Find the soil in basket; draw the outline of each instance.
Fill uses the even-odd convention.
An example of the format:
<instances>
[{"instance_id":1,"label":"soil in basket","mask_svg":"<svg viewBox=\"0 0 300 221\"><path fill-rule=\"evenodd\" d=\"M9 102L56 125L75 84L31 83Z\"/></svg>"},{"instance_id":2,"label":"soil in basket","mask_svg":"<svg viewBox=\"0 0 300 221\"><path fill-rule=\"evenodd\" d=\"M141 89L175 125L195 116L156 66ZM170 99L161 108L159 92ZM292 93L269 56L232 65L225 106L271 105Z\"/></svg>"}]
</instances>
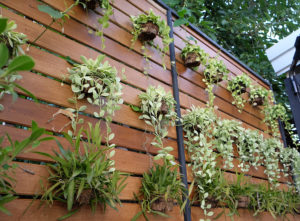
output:
<instances>
[{"instance_id":1,"label":"soil in basket","mask_svg":"<svg viewBox=\"0 0 300 221\"><path fill-rule=\"evenodd\" d=\"M80 205L85 204L85 205L89 204L91 199L94 197L94 193L93 193L92 189L84 189L81 194L77 200L77 201Z\"/></svg>"},{"instance_id":2,"label":"soil in basket","mask_svg":"<svg viewBox=\"0 0 300 221\"><path fill-rule=\"evenodd\" d=\"M220 72L218 72L215 76L211 77L210 78L210 73L206 72L205 75L205 76L207 79L211 79L211 83L214 83L215 84L222 81L224 76L224 74Z\"/></svg>"},{"instance_id":3,"label":"soil in basket","mask_svg":"<svg viewBox=\"0 0 300 221\"><path fill-rule=\"evenodd\" d=\"M187 67L191 68L196 67L198 67L200 64L199 54L198 54L194 52L189 52L186 56L184 61L184 65Z\"/></svg>"},{"instance_id":4,"label":"soil in basket","mask_svg":"<svg viewBox=\"0 0 300 221\"><path fill-rule=\"evenodd\" d=\"M139 40L143 42L150 41L154 39L158 34L159 30L159 27L155 24L151 22L146 22L148 23L142 24L142 31L138 37Z\"/></svg>"},{"instance_id":5,"label":"soil in basket","mask_svg":"<svg viewBox=\"0 0 300 221\"><path fill-rule=\"evenodd\" d=\"M258 106L262 106L264 103L264 99L261 97L256 97L258 98L254 98L254 99L250 101L251 105L255 107Z\"/></svg>"},{"instance_id":6,"label":"soil in basket","mask_svg":"<svg viewBox=\"0 0 300 221\"><path fill-rule=\"evenodd\" d=\"M161 197L159 198L151 204L151 209L155 211L163 212L163 213L172 211L173 209L174 204L174 200L172 199L167 199L167 202L164 197Z\"/></svg>"},{"instance_id":7,"label":"soil in basket","mask_svg":"<svg viewBox=\"0 0 300 221\"><path fill-rule=\"evenodd\" d=\"M248 207L250 203L250 198L247 196L240 196L238 199L238 208L248 208Z\"/></svg>"}]
</instances>

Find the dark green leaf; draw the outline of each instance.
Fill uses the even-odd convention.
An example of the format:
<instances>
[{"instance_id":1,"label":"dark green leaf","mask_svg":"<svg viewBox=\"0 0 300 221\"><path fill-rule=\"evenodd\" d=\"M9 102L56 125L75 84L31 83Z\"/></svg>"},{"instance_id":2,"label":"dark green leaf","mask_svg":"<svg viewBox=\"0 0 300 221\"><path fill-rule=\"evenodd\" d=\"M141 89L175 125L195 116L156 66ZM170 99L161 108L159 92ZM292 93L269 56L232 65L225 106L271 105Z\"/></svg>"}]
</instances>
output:
<instances>
[{"instance_id":1,"label":"dark green leaf","mask_svg":"<svg viewBox=\"0 0 300 221\"><path fill-rule=\"evenodd\" d=\"M7 62L9 57L9 53L8 49L5 44L1 43L0 46L0 68L2 68Z\"/></svg>"},{"instance_id":2,"label":"dark green leaf","mask_svg":"<svg viewBox=\"0 0 300 221\"><path fill-rule=\"evenodd\" d=\"M24 55L20 56L19 56L13 59L11 63L8 65L7 72L10 73L14 72L19 71L31 70L34 66L35 63L34 62L32 58L28 56Z\"/></svg>"},{"instance_id":3,"label":"dark green leaf","mask_svg":"<svg viewBox=\"0 0 300 221\"><path fill-rule=\"evenodd\" d=\"M6 27L7 27L7 23L8 19L6 18L0 18L0 34L5 31Z\"/></svg>"}]
</instances>

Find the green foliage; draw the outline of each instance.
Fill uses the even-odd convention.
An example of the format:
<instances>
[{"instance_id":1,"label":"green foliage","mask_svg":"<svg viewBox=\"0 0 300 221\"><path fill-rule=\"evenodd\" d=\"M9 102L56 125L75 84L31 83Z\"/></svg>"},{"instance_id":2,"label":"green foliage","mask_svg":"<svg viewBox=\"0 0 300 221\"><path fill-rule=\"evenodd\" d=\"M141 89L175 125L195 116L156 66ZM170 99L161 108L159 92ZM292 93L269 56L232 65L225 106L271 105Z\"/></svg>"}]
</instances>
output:
<instances>
[{"instance_id":1,"label":"green foliage","mask_svg":"<svg viewBox=\"0 0 300 221\"><path fill-rule=\"evenodd\" d=\"M10 212L3 206L7 203L17 198L17 196L12 195L15 193L13 187L13 183L16 183L15 178L11 177L11 173L15 171L13 170L18 167L19 164L13 163L14 158L18 156L18 155L22 153L27 152L38 146L42 142L53 138L49 137L45 137L41 138L46 132L44 128L39 128L33 120L32 124L32 128L31 135L27 138L21 141L12 141L11 137L6 133L6 137L9 143L6 147L3 143L5 136L0 137L0 193L1 191L0 200L0 211L6 214L10 214ZM25 151L28 147L29 149Z\"/></svg>"},{"instance_id":2,"label":"green foliage","mask_svg":"<svg viewBox=\"0 0 300 221\"><path fill-rule=\"evenodd\" d=\"M35 63L31 57L25 55L15 56L19 53L19 49L21 40L19 41L15 40L19 37L24 35L16 33L11 31L16 28L16 24L12 21L8 23L8 20L4 18L0 18L0 25L3 32L0 35L0 95L0 99L6 94L11 94L14 100L16 100L18 96L17 91L16 93L15 88L18 88L24 92L31 97L35 99L34 95L30 93L30 92L14 82L20 79L23 77L16 72L20 71L31 70L34 66ZM9 40L9 46L15 48L11 48L12 53L9 55L9 50L4 40L7 36ZM4 105L0 104L0 110L4 110Z\"/></svg>"},{"instance_id":3,"label":"green foliage","mask_svg":"<svg viewBox=\"0 0 300 221\"><path fill-rule=\"evenodd\" d=\"M231 103L235 105L236 105L240 113L241 112L247 100L242 97L242 94L246 92L246 88L249 88L251 84L251 80L250 79L246 74L241 74L243 75L239 75L228 81L228 84L227 89L231 92L234 99L235 100Z\"/></svg>"},{"instance_id":4,"label":"green foliage","mask_svg":"<svg viewBox=\"0 0 300 221\"><path fill-rule=\"evenodd\" d=\"M174 149L171 147L163 147L163 139L167 136L168 132L168 128L170 125L174 126L177 115L175 111L174 112L176 102L170 92L166 93L164 89L160 86L157 87L149 86L146 92L141 93L139 96L141 103L140 109L143 114L138 118L145 120L145 123L149 125L154 128L155 141L151 144L160 148L159 153L154 159L157 160L163 158L168 160L175 164L173 155L168 153Z\"/></svg>"},{"instance_id":5,"label":"green foliage","mask_svg":"<svg viewBox=\"0 0 300 221\"><path fill-rule=\"evenodd\" d=\"M207 87L205 90L208 92L209 100L207 104L209 107L213 107L213 102L215 97L213 91L213 89L214 85L223 80L226 80L228 76L227 76L229 72L226 67L223 61L216 58L212 58L207 60L204 71L204 78L203 80L207 86Z\"/></svg>"},{"instance_id":6,"label":"green foliage","mask_svg":"<svg viewBox=\"0 0 300 221\"><path fill-rule=\"evenodd\" d=\"M147 213L151 213L165 217L169 217L165 212L171 211L175 202L183 209L184 205L182 198L185 192L185 185L181 182L180 175L178 172L178 166L175 167L166 162L162 166L157 164L149 170L149 173L143 173L142 184L139 195L144 197L141 201L141 211L131 220L133 221L137 220L140 215L143 215L147 221Z\"/></svg>"},{"instance_id":7,"label":"green foliage","mask_svg":"<svg viewBox=\"0 0 300 221\"><path fill-rule=\"evenodd\" d=\"M250 90L250 94L249 99L250 103L254 106L257 106L257 103L255 103L255 99L260 98L264 99L263 100L263 105L268 105L268 104L273 102L274 101L273 97L273 93L270 91L260 86L255 86L251 85ZM269 100L270 99L272 100Z\"/></svg>"},{"instance_id":8,"label":"green foliage","mask_svg":"<svg viewBox=\"0 0 300 221\"><path fill-rule=\"evenodd\" d=\"M143 42L143 44L150 44L150 45L155 47L159 50L161 51L162 55L163 66L165 69L164 57L165 53L167 53L169 49L169 44L174 41L173 40L173 39L169 37L170 28L167 24L165 20L161 19L161 17L154 14L154 13L151 8L147 14L141 14L137 16L131 16L131 20L133 24L133 29L132 33L133 35L132 42L133 44L137 41L139 36L143 30L142 25L148 22L152 22L152 23L157 25L159 29L158 34L162 39L163 47L164 48L160 49L159 45L155 45L153 41ZM145 51L144 53L144 57L148 60L148 56L149 57ZM144 51L145 49L147 48L143 47Z\"/></svg>"},{"instance_id":9,"label":"green foliage","mask_svg":"<svg viewBox=\"0 0 300 221\"><path fill-rule=\"evenodd\" d=\"M205 65L209 57L209 55L202 49L198 45L194 44L187 43L185 47L182 49L181 54L181 58L184 59L185 59L188 53L192 53L193 52L197 54L198 55L197 60L198 61L199 61L204 65Z\"/></svg>"},{"instance_id":10,"label":"green foliage","mask_svg":"<svg viewBox=\"0 0 300 221\"><path fill-rule=\"evenodd\" d=\"M0 18L2 21L2 27L4 27L5 22L6 20L6 23L5 28L2 28L2 30L0 33L0 43L3 43L8 48L9 54L9 58L11 59L19 55L25 54L21 47L22 45L26 44L27 41L26 36L25 34L13 31L17 28L17 24L13 21L9 21L5 18L1 18L0 16Z\"/></svg>"},{"instance_id":11,"label":"green foliage","mask_svg":"<svg viewBox=\"0 0 300 221\"><path fill-rule=\"evenodd\" d=\"M213 131L213 135L215 139L212 142L212 144L216 149L222 156L224 160L224 166L223 164L224 169L230 169L234 167L233 163L232 163L234 155L233 152L233 146L234 140L238 139L241 131L242 131L241 123L234 120L230 120L225 119L221 120L217 120L214 126Z\"/></svg>"},{"instance_id":12,"label":"green foliage","mask_svg":"<svg viewBox=\"0 0 300 221\"><path fill-rule=\"evenodd\" d=\"M240 162L238 166L240 167L242 172L247 172L252 167L253 167L257 170L259 165L260 166L261 166L261 162L263 158L261 151L262 151L261 147L263 143L263 136L258 131L241 128L241 130L239 133L238 139L236 143L238 148L239 160Z\"/></svg>"},{"instance_id":13,"label":"green foliage","mask_svg":"<svg viewBox=\"0 0 300 221\"><path fill-rule=\"evenodd\" d=\"M300 19L299 15L300 5L298 0L293 0L287 1L281 0L277 1L273 0L265 1L249 1L241 0L229 1L189 0L185 1L175 0L163 0L170 6L177 11L180 17L175 23L180 24L192 23L214 40L262 76L270 81L276 96L276 100L280 102L289 103L285 94L283 81L285 76L276 76L271 65L266 56L265 50L281 39L299 28Z\"/></svg>"},{"instance_id":14,"label":"green foliage","mask_svg":"<svg viewBox=\"0 0 300 221\"><path fill-rule=\"evenodd\" d=\"M75 64L73 68L68 70L70 74L69 78L71 82L71 88L75 95L70 101L71 102L77 105L77 100L85 99L91 104L95 105L99 107L99 112L94 112L94 116L98 118L104 118L107 123L107 127L112 120L112 116L114 115L115 111L120 109L119 105L123 103L123 99L121 99L122 91L122 86L116 69L109 64L108 61L103 62L105 55L99 55L95 60L86 58L82 55L81 58L83 64ZM72 112L77 112L77 116L79 111L84 111L86 108L86 106L81 106L75 110L71 109ZM77 121L73 121L72 124L73 130L76 131ZM110 130L108 126L107 137L109 137Z\"/></svg>"},{"instance_id":15,"label":"green foliage","mask_svg":"<svg viewBox=\"0 0 300 221\"><path fill-rule=\"evenodd\" d=\"M122 173L116 170L114 166L115 162L111 159L114 155L115 151L110 147L101 147L101 142L102 140L100 128L100 122L93 126L89 123L88 131L81 128L74 139L67 134L64 134L64 138L68 141L70 148L68 149L62 146L60 142L57 141L59 152L54 151L53 155L41 152L37 152L40 154L48 157L56 163L54 164L48 164L50 176L48 178L49 186L45 187L45 191L41 199L52 205L55 199L66 203L68 211L74 212L73 208L78 206L89 205L93 212L100 203L105 211L107 205L115 209L118 204L121 204L119 197L120 192L125 188L124 181L126 180L126 176L122 177ZM87 140L82 140L82 137L86 137Z\"/></svg>"}]
</instances>

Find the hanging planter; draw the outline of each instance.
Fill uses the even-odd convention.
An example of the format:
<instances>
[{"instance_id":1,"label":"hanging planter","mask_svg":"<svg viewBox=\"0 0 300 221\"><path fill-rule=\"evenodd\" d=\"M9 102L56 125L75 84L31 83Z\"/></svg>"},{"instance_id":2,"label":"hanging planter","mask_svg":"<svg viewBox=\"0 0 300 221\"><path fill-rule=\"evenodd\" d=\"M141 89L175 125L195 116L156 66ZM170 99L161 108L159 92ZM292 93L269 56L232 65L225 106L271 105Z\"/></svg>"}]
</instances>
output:
<instances>
[{"instance_id":1,"label":"hanging planter","mask_svg":"<svg viewBox=\"0 0 300 221\"><path fill-rule=\"evenodd\" d=\"M253 107L262 106L267 104L269 95L269 91L262 87L258 86L254 86L254 87L250 89L250 95L249 99L250 103Z\"/></svg>"},{"instance_id":2,"label":"hanging planter","mask_svg":"<svg viewBox=\"0 0 300 221\"><path fill-rule=\"evenodd\" d=\"M87 9L89 9L93 10L100 5L101 5L102 1L103 0L80 0L81 3L85 5Z\"/></svg>"},{"instance_id":3,"label":"hanging planter","mask_svg":"<svg viewBox=\"0 0 300 221\"><path fill-rule=\"evenodd\" d=\"M152 41L157 36L159 32L159 28L157 24L155 24L152 22L148 22L146 23L141 25L141 32L138 37L138 39L142 42Z\"/></svg>"},{"instance_id":4,"label":"hanging planter","mask_svg":"<svg viewBox=\"0 0 300 221\"><path fill-rule=\"evenodd\" d=\"M182 60L183 58L184 64L185 66L191 68L198 67L201 63L204 64L205 64L207 59L209 58L208 54L203 51L198 45L193 45L189 43L187 43L185 47L182 49L181 56Z\"/></svg>"},{"instance_id":5,"label":"hanging planter","mask_svg":"<svg viewBox=\"0 0 300 221\"><path fill-rule=\"evenodd\" d=\"M211 58L213 59L208 59L204 73L205 78L204 81L205 82L208 84L216 84L226 79L227 79L228 70L222 60L218 60L215 58Z\"/></svg>"},{"instance_id":6,"label":"hanging planter","mask_svg":"<svg viewBox=\"0 0 300 221\"><path fill-rule=\"evenodd\" d=\"M234 99L232 103L233 104L237 107L239 112L241 112L244 107L245 102L246 104L246 98L245 100L242 96L243 93L245 93L247 88L250 87L251 83L251 81L249 77L247 75L243 74L238 76L237 76L230 80L228 83L227 89L231 92L232 96Z\"/></svg>"},{"instance_id":7,"label":"hanging planter","mask_svg":"<svg viewBox=\"0 0 300 221\"><path fill-rule=\"evenodd\" d=\"M162 54L162 64L165 70L165 66L164 57L167 52L168 52L170 43L173 42L173 39L169 37L170 28L163 19L159 16L155 15L151 8L147 14L141 14L137 16L131 16L131 20L133 24L133 28L132 32L133 36L132 40L132 48L134 43L139 39L144 46L142 48L144 57L146 58L146 61L148 61L149 57L147 54L147 50L145 45L149 45L159 50ZM163 48L160 48L160 46L155 44L153 41L156 37L156 36L160 36L162 38ZM147 68L145 68L144 73L147 74Z\"/></svg>"}]
</instances>

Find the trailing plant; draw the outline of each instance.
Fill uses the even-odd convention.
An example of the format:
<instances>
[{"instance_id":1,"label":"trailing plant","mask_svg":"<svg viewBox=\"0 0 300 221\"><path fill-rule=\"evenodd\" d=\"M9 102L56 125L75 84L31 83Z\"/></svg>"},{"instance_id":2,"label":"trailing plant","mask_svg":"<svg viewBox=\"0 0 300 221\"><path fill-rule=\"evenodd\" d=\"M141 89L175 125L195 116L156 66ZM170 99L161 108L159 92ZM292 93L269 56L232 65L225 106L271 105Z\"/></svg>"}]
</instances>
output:
<instances>
[{"instance_id":1,"label":"trailing plant","mask_svg":"<svg viewBox=\"0 0 300 221\"><path fill-rule=\"evenodd\" d=\"M211 204L207 203L206 199L209 195L209 193L205 187L211 185L217 177L218 173L218 169L216 160L218 155L213 149L212 144L213 132L213 127L217 119L217 118L212 108L201 108L192 106L182 118L183 129L185 133L185 137L188 138L184 142L190 158L191 162L189 165L193 172L197 195L200 195L201 202L200 203L201 207L204 211L204 215L209 217L213 215L213 211L207 212L211 208Z\"/></svg>"},{"instance_id":2,"label":"trailing plant","mask_svg":"<svg viewBox=\"0 0 300 221\"><path fill-rule=\"evenodd\" d=\"M139 111L143 114L139 117L147 124L154 128L155 139L151 144L159 148L158 154L154 158L154 160L163 160L163 165L156 164L148 172L143 174L142 185L138 196L135 195L135 198L140 201L141 207L141 211L132 218L133 221L138 219L142 214L147 221L147 213L150 213L163 216L164 217L168 217L167 212L171 211L176 200L182 211L187 201L183 202L182 198L186 193L186 187L181 181L181 176L178 172L178 165L176 164L174 156L170 153L174 149L171 147L164 147L163 140L167 135L169 125L175 125L175 120L177 119L177 115L174 111L176 102L170 92L166 93L164 89L160 86L157 87L149 86L146 92L141 93L139 96L141 103L140 107L132 107L134 111Z\"/></svg>"},{"instance_id":3,"label":"trailing plant","mask_svg":"<svg viewBox=\"0 0 300 221\"><path fill-rule=\"evenodd\" d=\"M142 48L144 57L148 63L150 57L147 53L146 44L150 45L150 46L154 47L161 52L162 56L162 63L165 70L166 69L164 59L165 53L167 53L169 49L169 44L174 41L169 36L170 28L165 21L159 16L155 15L151 8L147 14L141 14L137 16L131 16L131 20L133 24L133 29L132 33L133 35L132 42L133 46L135 42L139 39L143 44ZM163 48L153 42L153 40L157 35L162 38ZM145 69L144 73L147 74L147 69ZM151 27L146 27L149 25Z\"/></svg>"},{"instance_id":4,"label":"trailing plant","mask_svg":"<svg viewBox=\"0 0 300 221\"><path fill-rule=\"evenodd\" d=\"M249 95L249 100L252 105L252 106L256 106L267 105L271 102L273 102L273 99L272 92L260 86L251 86ZM269 99L272 99L270 102Z\"/></svg>"},{"instance_id":5,"label":"trailing plant","mask_svg":"<svg viewBox=\"0 0 300 221\"><path fill-rule=\"evenodd\" d=\"M224 119L222 120L217 120L214 127L212 132L214 137L213 142L212 140L213 147L215 147L222 157L224 161L224 169L230 169L234 167L233 163L232 163L234 155L233 150L233 143L238 139L241 129L242 131L241 123L234 120L230 120Z\"/></svg>"},{"instance_id":6,"label":"trailing plant","mask_svg":"<svg viewBox=\"0 0 300 221\"><path fill-rule=\"evenodd\" d=\"M23 77L16 72L20 71L31 70L34 66L35 63L31 57L24 55L17 56L10 60L9 50L4 43L0 43L0 100L6 94L11 94L14 102L18 97L18 93L14 90L17 88L24 92L31 97L35 99L34 95L24 88L19 85L15 81L20 79ZM4 18L0 18L0 35L7 30L7 24L10 28L12 23L8 23L8 19ZM4 109L4 105L0 104L0 111ZM13 54L18 52L13 50Z\"/></svg>"},{"instance_id":7,"label":"trailing plant","mask_svg":"<svg viewBox=\"0 0 300 221\"><path fill-rule=\"evenodd\" d=\"M227 79L228 72L229 72L226 67L222 60L218 60L215 58L210 58L212 59L208 59L205 67L206 67L204 71L204 78L203 80L207 86L207 88L205 89L208 93L209 98L208 105L208 106L213 107L213 102L215 97L213 93L213 88L214 84L219 84L217 83L221 81Z\"/></svg>"},{"instance_id":8,"label":"trailing plant","mask_svg":"<svg viewBox=\"0 0 300 221\"><path fill-rule=\"evenodd\" d=\"M286 177L294 175L295 170L294 172L292 169L296 162L298 157L299 157L299 153L297 149L288 147L284 148L284 147L285 146L281 145L278 151L279 153L279 158L281 165L282 163L283 169L281 169L281 171L284 175Z\"/></svg>"},{"instance_id":9,"label":"trailing plant","mask_svg":"<svg viewBox=\"0 0 300 221\"><path fill-rule=\"evenodd\" d=\"M152 86L149 86L146 92L144 92L139 95L140 101L140 108L142 115L138 118L145 120L145 123L149 125L154 128L155 141L151 144L161 149L158 155L154 158L157 160L161 158L165 158L171 161L174 159L173 155L167 154L174 149L171 147L163 147L163 139L167 136L168 132L168 128L170 125L174 126L177 115L175 111L175 106L176 102L170 92L166 92L161 86L156 87Z\"/></svg>"},{"instance_id":10,"label":"trailing plant","mask_svg":"<svg viewBox=\"0 0 300 221\"><path fill-rule=\"evenodd\" d=\"M260 166L261 166L262 160L262 148L261 148L263 141L263 136L258 131L254 130L244 129L242 128L239 134L237 142L236 141L239 157L240 158L238 158L240 162L238 166L241 168L241 171L245 172L249 171L250 168L253 167L257 170L259 165Z\"/></svg>"},{"instance_id":11,"label":"trailing plant","mask_svg":"<svg viewBox=\"0 0 300 221\"><path fill-rule=\"evenodd\" d=\"M9 54L9 59L12 59L20 55L23 55L24 53L21 46L27 43L26 35L25 34L13 31L17 28L17 24L13 21L11 21L7 22L6 19L3 18L2 19L0 15L0 19L2 20L3 26L5 22L6 23L5 27L2 32L1 30L0 37L0 43L2 43L8 48Z\"/></svg>"},{"instance_id":12,"label":"trailing plant","mask_svg":"<svg viewBox=\"0 0 300 221\"><path fill-rule=\"evenodd\" d=\"M265 139L263 143L261 144L262 148L261 152L263 157L263 166L265 166L265 170L264 172L268 177L269 183L273 186L277 187L279 185L278 182L279 177L280 179L279 159L279 154L278 149L282 148L282 144L279 139L273 138L274 137L266 139Z\"/></svg>"},{"instance_id":13,"label":"trailing plant","mask_svg":"<svg viewBox=\"0 0 300 221\"><path fill-rule=\"evenodd\" d=\"M182 49L181 53L181 57L184 61L185 62L185 66L190 67L196 67L200 65L201 63L204 65L205 65L209 57L209 55L197 45L195 43L194 45L187 42L185 47Z\"/></svg>"},{"instance_id":14,"label":"trailing plant","mask_svg":"<svg viewBox=\"0 0 300 221\"><path fill-rule=\"evenodd\" d=\"M21 141L12 141L11 137L7 134L0 138L0 194L1 192L0 199L0 211L10 216L10 212L4 207L6 203L18 198L17 196L14 196L15 193L13 185L16 181L11 174L14 173L15 169L18 168L18 164L12 162L19 154L27 152L38 146L42 142L53 138L49 137L45 137L41 138L46 132L44 128L39 128L37 124L33 120L32 122L31 131L31 135L27 138ZM9 144L5 146L4 142L5 136Z\"/></svg>"},{"instance_id":15,"label":"trailing plant","mask_svg":"<svg viewBox=\"0 0 300 221\"><path fill-rule=\"evenodd\" d=\"M245 93L247 88L250 87L251 83L251 81L249 77L245 74L243 74L235 77L229 81L228 80L228 84L227 89L231 92L234 99L235 100L231 103L237 106L239 112L242 112L242 110L246 101L242 96L243 93Z\"/></svg>"},{"instance_id":16,"label":"trailing plant","mask_svg":"<svg viewBox=\"0 0 300 221\"><path fill-rule=\"evenodd\" d=\"M102 17L97 20L101 28L95 31L95 35L100 37L102 42L102 47L104 50L105 46L105 40L103 35L104 29L108 28L109 26L109 19L113 14L113 9L109 1L110 0L80 0L80 2L84 7L85 8L94 10L98 5L99 5L102 10L103 8L103 13Z\"/></svg>"},{"instance_id":17,"label":"trailing plant","mask_svg":"<svg viewBox=\"0 0 300 221\"><path fill-rule=\"evenodd\" d=\"M74 93L74 97L68 100L75 105L77 109L68 109L73 113L78 115L78 111L83 111L88 107L84 106L77 108L78 100L86 99L90 104L95 105L99 107L99 112L94 112L94 116L98 118L104 118L106 122L107 128L107 140L110 136L114 136L111 132L111 130L109 126L112 120L112 116L114 115L115 111L120 109L119 105L123 103L123 101L121 97L122 93L122 86L116 69L109 64L108 61L103 62L105 55L99 55L95 60L91 59L87 59L86 57L82 56L81 57L83 64L75 64L72 69L68 69L69 73L69 78L71 82L71 88ZM72 123L72 129L76 132L76 127L78 123L83 123L83 121L75 117Z\"/></svg>"},{"instance_id":18,"label":"trailing plant","mask_svg":"<svg viewBox=\"0 0 300 221\"><path fill-rule=\"evenodd\" d=\"M59 219L61 220L70 216L77 212L82 205L89 205L94 213L96 209L97 205L101 205L105 212L107 205L117 210L117 205L121 203L119 195L126 185L124 183L127 176L114 168L115 162L111 159L115 153L114 147L101 147L102 137L101 138L100 121L93 126L89 122L87 131L80 128L74 139L65 132L64 137L69 142L69 147L67 150L58 140L56 142L59 148L59 152L55 151L53 155L42 152L37 152L40 154L50 158L56 164L48 164L50 176L48 177L49 185L42 188L46 189L41 198L49 204L53 204L55 199L67 204L68 213ZM84 141L82 137L87 137Z\"/></svg>"}]
</instances>

